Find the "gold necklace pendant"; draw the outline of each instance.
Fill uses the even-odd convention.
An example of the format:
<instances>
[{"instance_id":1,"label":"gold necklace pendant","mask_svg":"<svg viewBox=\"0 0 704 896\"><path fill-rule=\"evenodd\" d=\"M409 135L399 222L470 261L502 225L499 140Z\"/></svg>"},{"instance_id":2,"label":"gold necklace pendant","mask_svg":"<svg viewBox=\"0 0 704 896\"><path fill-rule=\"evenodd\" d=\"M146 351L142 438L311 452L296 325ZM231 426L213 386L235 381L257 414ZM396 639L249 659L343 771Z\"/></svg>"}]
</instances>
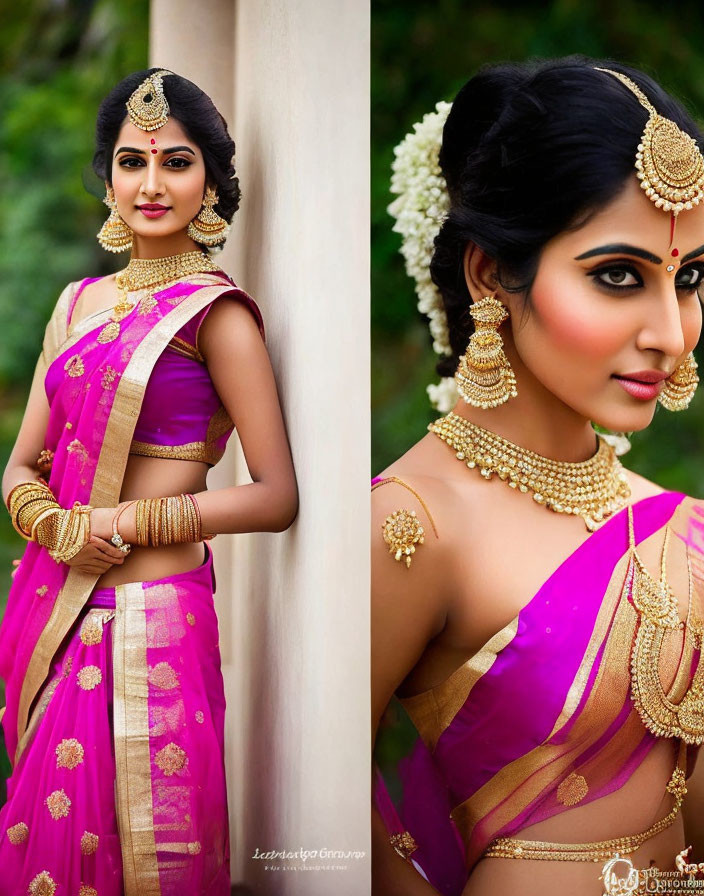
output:
<instances>
[{"instance_id":1,"label":"gold necklace pendant","mask_svg":"<svg viewBox=\"0 0 704 896\"><path fill-rule=\"evenodd\" d=\"M626 474L611 445L599 436L597 452L590 458L581 462L556 461L521 447L451 411L447 416L430 423L427 430L435 433L455 451L455 456L471 469L477 469L486 480L495 475L521 493L531 492L535 502L555 512L580 516L589 531L595 531L605 519L625 506L631 493Z\"/></svg>"},{"instance_id":2,"label":"gold necklace pendant","mask_svg":"<svg viewBox=\"0 0 704 896\"><path fill-rule=\"evenodd\" d=\"M98 343L105 344L115 341L121 335L120 322L139 304L138 312L141 316L149 313L159 304L153 295L156 290L180 279L194 274L221 270L219 266L201 251L195 250L173 256L151 259L132 258L124 270L116 274L116 285L118 289L118 300L111 312L110 320L102 329L97 338ZM150 290L138 303L130 302L128 298L129 292L145 289Z\"/></svg>"},{"instance_id":3,"label":"gold necklace pendant","mask_svg":"<svg viewBox=\"0 0 704 896\"><path fill-rule=\"evenodd\" d=\"M629 539L631 555L625 586L638 615L638 625L630 659L631 693L632 699L644 725L651 733L661 737L677 737L689 744L704 744L704 662L700 656L694 676L679 702L675 702L664 690L660 676L661 660L666 634L685 629L680 666L689 676L694 650L701 646L702 621L692 615L693 586L691 564L687 557L689 589L689 598L687 620L684 624L679 618L678 605L666 575L666 558L670 529L666 526L662 553L660 579L656 581L645 567L636 550L633 528L633 512L629 506ZM692 643L687 650L687 633L690 633ZM673 687L680 680L679 668Z\"/></svg>"}]
</instances>

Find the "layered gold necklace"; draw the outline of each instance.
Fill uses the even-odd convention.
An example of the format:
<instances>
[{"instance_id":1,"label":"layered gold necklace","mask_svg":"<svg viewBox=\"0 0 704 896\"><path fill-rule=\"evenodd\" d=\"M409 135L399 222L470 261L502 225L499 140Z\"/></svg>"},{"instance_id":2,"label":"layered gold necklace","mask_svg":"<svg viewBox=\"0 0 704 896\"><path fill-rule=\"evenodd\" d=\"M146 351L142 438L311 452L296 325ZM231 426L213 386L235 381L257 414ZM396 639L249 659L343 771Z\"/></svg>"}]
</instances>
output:
<instances>
[{"instance_id":1,"label":"layered gold necklace","mask_svg":"<svg viewBox=\"0 0 704 896\"><path fill-rule=\"evenodd\" d=\"M598 449L594 455L586 461L573 463L553 460L521 447L457 414L452 412L428 425L428 429L437 435L455 451L456 457L471 469L477 469L484 478L489 479L495 474L512 488L524 493L531 492L535 502L553 511L582 517L588 530L593 531L608 517L626 505L631 492L625 472L610 444L600 436Z\"/></svg>"},{"instance_id":2,"label":"layered gold necklace","mask_svg":"<svg viewBox=\"0 0 704 896\"><path fill-rule=\"evenodd\" d=\"M108 343L117 339L120 333L120 321L131 312L137 303L128 301L128 293L140 290L150 290L139 301L139 314L147 314L157 303L153 294L157 287L163 287L184 277L198 273L220 270L219 266L200 250L193 250L188 252L166 257L150 259L132 258L124 269L116 274L116 284L118 291L118 299L110 315L110 320L103 328L97 338L100 343Z\"/></svg>"},{"instance_id":3,"label":"layered gold necklace","mask_svg":"<svg viewBox=\"0 0 704 896\"><path fill-rule=\"evenodd\" d=\"M634 536L632 507L628 507L629 541L631 556L625 587L638 614L638 627L631 653L631 696L646 728L658 737L678 737L690 744L702 744L704 740L704 660L701 654L704 623L693 611L693 587L691 564L687 558L689 589L687 620L684 624L679 618L678 602L666 576L666 558L669 541L670 527L666 525L659 581L653 578L638 555ZM676 678L671 691L680 692L686 686L685 694L678 703L665 692L660 677L661 658L666 636L682 629L691 642L688 650L683 643ZM689 679L694 650L699 652L697 667L690 683Z\"/></svg>"}]
</instances>

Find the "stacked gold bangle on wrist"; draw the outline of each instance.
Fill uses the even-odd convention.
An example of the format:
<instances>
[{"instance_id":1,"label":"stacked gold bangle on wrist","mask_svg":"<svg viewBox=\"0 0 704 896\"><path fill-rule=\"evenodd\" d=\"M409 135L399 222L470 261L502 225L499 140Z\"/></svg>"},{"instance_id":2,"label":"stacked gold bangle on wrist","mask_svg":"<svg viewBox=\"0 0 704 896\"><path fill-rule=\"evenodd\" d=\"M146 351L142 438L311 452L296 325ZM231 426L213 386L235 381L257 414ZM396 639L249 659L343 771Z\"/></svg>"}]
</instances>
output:
<instances>
[{"instance_id":1,"label":"stacked gold bangle on wrist","mask_svg":"<svg viewBox=\"0 0 704 896\"><path fill-rule=\"evenodd\" d=\"M12 488L7 498L7 506L15 529L25 540L34 541L47 548L52 558L58 562L66 562L79 553L90 537L90 506L75 502L73 508L66 510L59 505L47 483L42 479L20 482Z\"/></svg>"},{"instance_id":2,"label":"stacked gold bangle on wrist","mask_svg":"<svg viewBox=\"0 0 704 896\"><path fill-rule=\"evenodd\" d=\"M176 496L159 498L141 499L136 502L136 543L141 546L149 546L156 547L176 543L197 542L203 539L201 519L199 510L195 497L189 493Z\"/></svg>"}]
</instances>

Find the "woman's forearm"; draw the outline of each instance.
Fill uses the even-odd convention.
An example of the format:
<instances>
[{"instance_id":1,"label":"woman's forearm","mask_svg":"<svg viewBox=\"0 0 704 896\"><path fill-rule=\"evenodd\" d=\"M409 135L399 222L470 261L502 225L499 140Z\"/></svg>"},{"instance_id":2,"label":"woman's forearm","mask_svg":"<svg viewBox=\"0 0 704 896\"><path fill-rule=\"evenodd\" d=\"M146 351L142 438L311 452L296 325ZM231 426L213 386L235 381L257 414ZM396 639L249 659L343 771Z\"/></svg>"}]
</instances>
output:
<instances>
[{"instance_id":1,"label":"woman's forearm","mask_svg":"<svg viewBox=\"0 0 704 896\"><path fill-rule=\"evenodd\" d=\"M227 488L194 493L200 513L203 533L212 534L227 534L253 532L282 532L291 525L297 513L298 501L296 487L256 482ZM132 503L119 517L118 529L125 541L136 543L136 504Z\"/></svg>"},{"instance_id":2,"label":"woman's forearm","mask_svg":"<svg viewBox=\"0 0 704 896\"><path fill-rule=\"evenodd\" d=\"M7 467L4 473L2 481L2 489L3 501L6 503L9 494L13 487L21 482L36 480L38 475L38 471L36 467L18 464L11 467Z\"/></svg>"},{"instance_id":3,"label":"woman's forearm","mask_svg":"<svg viewBox=\"0 0 704 896\"><path fill-rule=\"evenodd\" d=\"M378 811L373 806L372 811L372 896L439 896L437 892L408 861L404 860L391 845L386 827Z\"/></svg>"}]
</instances>

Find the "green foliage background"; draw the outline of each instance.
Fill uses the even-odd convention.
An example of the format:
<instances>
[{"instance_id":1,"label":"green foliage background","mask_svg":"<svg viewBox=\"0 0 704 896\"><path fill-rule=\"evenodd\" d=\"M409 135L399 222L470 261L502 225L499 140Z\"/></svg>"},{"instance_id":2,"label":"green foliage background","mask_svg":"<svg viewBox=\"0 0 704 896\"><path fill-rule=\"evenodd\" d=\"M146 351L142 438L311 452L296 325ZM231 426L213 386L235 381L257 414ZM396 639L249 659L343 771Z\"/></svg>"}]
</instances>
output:
<instances>
[{"instance_id":1,"label":"green foliage background","mask_svg":"<svg viewBox=\"0 0 704 896\"><path fill-rule=\"evenodd\" d=\"M393 220L387 212L393 148L438 100L451 100L459 89L484 63L577 53L619 59L646 70L683 102L701 122L704 112L704 22L699 6L687 1L678 5L676 15L666 15L661 4L650 2L584 2L580 0L553 0L549 2L490 3L441 0L431 3L414 0L372 0L372 474L378 473L425 434L425 425L438 414L430 406L424 386L437 380L434 356L426 322L417 311L413 282L406 276L399 251L400 237L391 231ZM649 430L634 436L628 466L666 487L704 497L704 467L701 456L704 427L704 398L699 394L686 412L673 415L660 407ZM698 352L698 361L704 363L704 352Z\"/></svg>"},{"instance_id":2,"label":"green foliage background","mask_svg":"<svg viewBox=\"0 0 704 896\"><path fill-rule=\"evenodd\" d=\"M0 57L0 369L0 468L4 470L18 431L47 320L60 293L68 282L113 271L120 263L101 250L94 236L108 213L101 200L105 190L90 168L97 108L104 95L125 75L148 66L148 30L149 0L26 0L21 4L0 0L0 24L3 53ZM24 543L12 528L7 513L0 514L0 613L4 607L10 583L11 559L22 555ZM7 759L0 758L0 780L7 776Z\"/></svg>"}]
</instances>

